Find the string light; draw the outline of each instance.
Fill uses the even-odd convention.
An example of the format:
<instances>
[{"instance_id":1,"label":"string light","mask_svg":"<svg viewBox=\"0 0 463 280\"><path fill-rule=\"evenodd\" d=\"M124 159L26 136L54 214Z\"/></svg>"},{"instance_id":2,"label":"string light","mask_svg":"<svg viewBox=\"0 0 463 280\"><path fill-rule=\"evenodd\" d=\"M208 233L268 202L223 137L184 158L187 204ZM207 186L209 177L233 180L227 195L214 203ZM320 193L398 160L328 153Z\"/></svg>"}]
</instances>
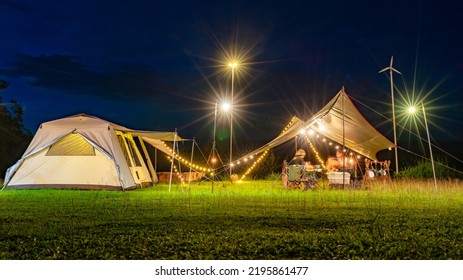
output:
<instances>
[{"instance_id":1,"label":"string light","mask_svg":"<svg viewBox=\"0 0 463 280\"><path fill-rule=\"evenodd\" d=\"M314 146L308 137L307 136L305 137L307 142L312 150L313 153L324 170L326 168L323 160L320 156L318 152L315 148Z\"/></svg>"},{"instance_id":2,"label":"string light","mask_svg":"<svg viewBox=\"0 0 463 280\"><path fill-rule=\"evenodd\" d=\"M181 173L180 173L175 165L173 165L174 170L180 180L182 185L185 184L184 178L183 177ZM172 162L172 158L170 156L166 157L168 158L170 162Z\"/></svg>"},{"instance_id":3,"label":"string light","mask_svg":"<svg viewBox=\"0 0 463 280\"><path fill-rule=\"evenodd\" d=\"M169 152L174 154L175 158L176 159L181 163L189 167L191 166L194 169L198 171L207 172L211 172L211 169L209 168L197 165L180 156L179 154L174 151L173 153L172 149L163 141L162 140L163 145L167 148Z\"/></svg>"},{"instance_id":4,"label":"string light","mask_svg":"<svg viewBox=\"0 0 463 280\"><path fill-rule=\"evenodd\" d=\"M314 130L310 129L305 133L306 131L302 134L305 135L306 140L310 147L318 162L319 162L323 169L326 169L326 167L323 160L313 144L307 135L313 135L315 134ZM256 167L268 153L269 150L266 150L259 158L252 163L252 164L242 176L240 180L242 180L253 171ZM297 118L294 116L288 124L283 130L281 134L285 133L289 128L293 125ZM245 163L253 159L253 156L252 156L241 159ZM355 157L351 151L350 156L350 162L352 163L355 161ZM318 127L323 131L324 127L320 122ZM327 139L323 136L322 142L326 143ZM316 133L315 137L320 140L320 135ZM335 144L329 140L329 147ZM339 145L335 145L336 150L340 149ZM357 154L356 159L360 159L361 156ZM241 164L241 161L235 163L237 164ZM232 167L234 164L232 162Z\"/></svg>"},{"instance_id":5,"label":"string light","mask_svg":"<svg viewBox=\"0 0 463 280\"><path fill-rule=\"evenodd\" d=\"M256 166L261 162L264 157L268 154L269 150L266 150L258 159L254 161L254 162L247 170L244 174L243 176L242 174L241 180L242 180L253 171Z\"/></svg>"},{"instance_id":6,"label":"string light","mask_svg":"<svg viewBox=\"0 0 463 280\"><path fill-rule=\"evenodd\" d=\"M266 150L259 158L252 163L252 164L242 176L241 179L242 181L254 168L260 163L264 157L268 154L269 150ZM297 119L297 117L295 116L293 116L290 121L280 134L282 134L286 132L289 128L291 128L294 123ZM254 156L252 155L243 159L242 159L244 163L248 163L250 161L254 159ZM237 161L236 164L239 165L241 164L241 161ZM231 163L232 168L235 164L236 163Z\"/></svg>"},{"instance_id":7,"label":"string light","mask_svg":"<svg viewBox=\"0 0 463 280\"><path fill-rule=\"evenodd\" d=\"M281 133L282 134L284 133L293 125L297 118L295 117L297 116L293 116L289 123L288 124L283 130Z\"/></svg>"},{"instance_id":8,"label":"string light","mask_svg":"<svg viewBox=\"0 0 463 280\"><path fill-rule=\"evenodd\" d=\"M361 159L361 155L357 154L354 154L354 152L350 151L348 156L346 156L346 160L347 158L351 164L353 164L357 162L357 160ZM342 148L338 145L336 145L335 149L338 150L339 150ZM343 153L346 154L347 150L348 149L342 149Z\"/></svg>"}]
</instances>

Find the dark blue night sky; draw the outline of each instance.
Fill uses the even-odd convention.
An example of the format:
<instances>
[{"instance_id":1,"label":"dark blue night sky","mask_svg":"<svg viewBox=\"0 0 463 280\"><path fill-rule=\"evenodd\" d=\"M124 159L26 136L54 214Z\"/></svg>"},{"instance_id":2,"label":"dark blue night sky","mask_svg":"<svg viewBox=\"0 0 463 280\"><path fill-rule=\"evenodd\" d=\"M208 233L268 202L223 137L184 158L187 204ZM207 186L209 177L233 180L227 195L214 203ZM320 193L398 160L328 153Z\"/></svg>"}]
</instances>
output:
<instances>
[{"instance_id":1,"label":"dark blue night sky","mask_svg":"<svg viewBox=\"0 0 463 280\"><path fill-rule=\"evenodd\" d=\"M319 109L343 87L357 101L370 107L359 106L359 111L392 140L392 124L369 109L376 110L387 116L391 116L389 79L387 74L378 74L379 70L389 65L390 57L394 55L394 67L403 73L393 77L397 87L396 100L398 115L404 102L409 98L424 99L429 116L433 139L463 140L463 126L461 114L463 87L463 21L460 1L270 1L120 1L108 0L28 1L0 0L0 79L8 82L10 87L0 92L5 102L13 98L25 106L25 123L33 134L41 122L83 112L135 129L178 131L184 137L208 141L212 136L213 110L216 100L224 98L230 91L230 71L224 67L223 53L239 54L245 58L245 64L236 73L235 85L237 146L245 146L249 140L264 143L277 135L294 114L305 120ZM218 129L225 133L229 126L221 119Z\"/></svg>"}]
</instances>

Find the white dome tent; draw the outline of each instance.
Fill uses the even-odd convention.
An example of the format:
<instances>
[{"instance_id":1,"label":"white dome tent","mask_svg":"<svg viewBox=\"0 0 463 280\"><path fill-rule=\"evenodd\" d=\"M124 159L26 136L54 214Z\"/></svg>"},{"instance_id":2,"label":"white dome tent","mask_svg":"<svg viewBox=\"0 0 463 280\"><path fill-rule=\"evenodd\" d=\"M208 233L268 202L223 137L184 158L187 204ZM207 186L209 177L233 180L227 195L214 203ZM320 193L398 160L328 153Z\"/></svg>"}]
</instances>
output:
<instances>
[{"instance_id":1,"label":"white dome tent","mask_svg":"<svg viewBox=\"0 0 463 280\"><path fill-rule=\"evenodd\" d=\"M160 132L132 130L96 117L84 114L80 114L41 124L38 130L24 154L18 162L7 170L4 186L9 189L32 189L45 188L68 189L109 189L124 190L157 182L157 177L144 143L144 139L153 146L167 154L171 154L161 142L165 141L182 140L173 132ZM142 149L143 155L137 146L134 139L137 138Z\"/></svg>"}]
</instances>

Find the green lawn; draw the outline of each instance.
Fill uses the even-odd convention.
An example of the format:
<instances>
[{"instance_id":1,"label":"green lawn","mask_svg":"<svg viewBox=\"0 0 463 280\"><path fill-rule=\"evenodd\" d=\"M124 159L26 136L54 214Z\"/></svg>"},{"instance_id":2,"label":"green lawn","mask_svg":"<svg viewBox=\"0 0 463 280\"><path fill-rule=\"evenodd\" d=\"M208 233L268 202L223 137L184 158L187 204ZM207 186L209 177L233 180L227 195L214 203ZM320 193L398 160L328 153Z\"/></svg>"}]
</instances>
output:
<instances>
[{"instance_id":1,"label":"green lawn","mask_svg":"<svg viewBox=\"0 0 463 280\"><path fill-rule=\"evenodd\" d=\"M463 183L440 182L437 193L429 182L416 182L396 183L387 186L375 185L366 190L329 190L321 184L318 190L305 192L283 190L279 184L272 181L253 181L241 184L216 183L212 194L210 182L196 183L190 187L174 185L169 193L167 184L127 192L50 190L19 191L5 190L0 193L0 259L463 259Z\"/></svg>"}]
</instances>

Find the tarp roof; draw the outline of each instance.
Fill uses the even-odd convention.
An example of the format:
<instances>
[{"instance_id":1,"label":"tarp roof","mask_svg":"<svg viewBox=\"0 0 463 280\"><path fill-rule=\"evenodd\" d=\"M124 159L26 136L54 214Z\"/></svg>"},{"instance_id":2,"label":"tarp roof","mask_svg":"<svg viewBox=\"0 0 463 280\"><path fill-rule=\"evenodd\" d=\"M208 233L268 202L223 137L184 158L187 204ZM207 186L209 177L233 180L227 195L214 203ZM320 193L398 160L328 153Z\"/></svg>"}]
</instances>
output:
<instances>
[{"instance_id":1,"label":"tarp roof","mask_svg":"<svg viewBox=\"0 0 463 280\"><path fill-rule=\"evenodd\" d=\"M394 147L393 143L371 125L358 110L352 101L342 88L337 95L330 101L316 114L305 123L305 127L312 129L318 133L332 140L345 145L348 148L370 159L377 159L376 155L379 151Z\"/></svg>"},{"instance_id":2,"label":"tarp roof","mask_svg":"<svg viewBox=\"0 0 463 280\"><path fill-rule=\"evenodd\" d=\"M259 154L264 151L278 146L292 139L302 132L300 130L307 130L311 129L324 136L340 144L345 143L345 147L366 157L372 159L377 159L376 155L379 151L394 147L394 144L371 125L358 110L352 101L342 88L336 96L329 101L322 109L305 122L295 117L294 117L290 125L283 132L270 142L248 154L246 156Z\"/></svg>"},{"instance_id":3,"label":"tarp roof","mask_svg":"<svg viewBox=\"0 0 463 280\"><path fill-rule=\"evenodd\" d=\"M152 131L136 130L132 129L101 119L97 117L86 114L81 113L67 118L73 118L77 117L86 118L92 119L96 121L95 123L101 123L98 121L103 121L105 122L116 130L126 133L130 133L135 136L136 135L143 136L141 137L165 141L174 141L174 137L176 141L180 141L184 140L177 134L175 137L176 132L164 132ZM92 121L87 121L85 124L87 127L91 125ZM46 123L56 123L58 120L54 120ZM67 125L60 120L59 120L62 125Z\"/></svg>"}]
</instances>

